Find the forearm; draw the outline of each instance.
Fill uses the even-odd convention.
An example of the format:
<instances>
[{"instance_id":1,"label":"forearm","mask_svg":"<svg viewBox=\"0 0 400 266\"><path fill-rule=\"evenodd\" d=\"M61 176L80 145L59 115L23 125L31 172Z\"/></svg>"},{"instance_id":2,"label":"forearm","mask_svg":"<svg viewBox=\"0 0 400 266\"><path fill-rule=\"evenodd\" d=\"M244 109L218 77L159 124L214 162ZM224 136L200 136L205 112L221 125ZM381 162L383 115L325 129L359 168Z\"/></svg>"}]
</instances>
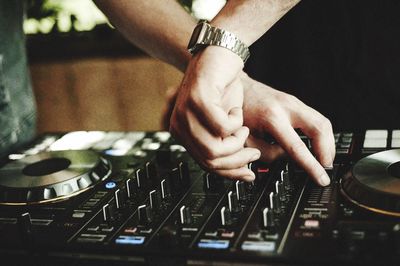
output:
<instances>
[{"instance_id":1,"label":"forearm","mask_svg":"<svg viewBox=\"0 0 400 266\"><path fill-rule=\"evenodd\" d=\"M107 16L113 25L131 42L150 55L175 66L182 71L184 71L191 55L187 52L186 46L196 22L196 20L182 8L176 0L144 0L119 0L115 1L105 0L94 0L98 6Z\"/></svg>"},{"instance_id":2,"label":"forearm","mask_svg":"<svg viewBox=\"0 0 400 266\"><path fill-rule=\"evenodd\" d=\"M225 6L217 16L213 19L212 24L215 26L225 29L233 33L246 44L250 46L253 43L259 38L293 7L301 0L229 0Z\"/></svg>"}]
</instances>

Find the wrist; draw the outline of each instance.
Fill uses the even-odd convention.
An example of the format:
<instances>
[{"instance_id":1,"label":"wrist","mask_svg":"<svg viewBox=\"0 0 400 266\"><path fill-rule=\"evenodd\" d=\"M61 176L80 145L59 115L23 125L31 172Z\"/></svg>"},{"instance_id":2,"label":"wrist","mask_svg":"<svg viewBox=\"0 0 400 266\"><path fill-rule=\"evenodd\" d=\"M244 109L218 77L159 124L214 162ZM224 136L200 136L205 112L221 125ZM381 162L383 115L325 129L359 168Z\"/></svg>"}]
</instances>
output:
<instances>
[{"instance_id":1,"label":"wrist","mask_svg":"<svg viewBox=\"0 0 400 266\"><path fill-rule=\"evenodd\" d=\"M206 21L199 21L199 22L194 29L188 45L188 49L191 54L195 54L209 46L213 46L222 47L239 56L243 61L244 64L250 55L248 46L244 43L232 33L221 28L218 28L211 25Z\"/></svg>"}]
</instances>

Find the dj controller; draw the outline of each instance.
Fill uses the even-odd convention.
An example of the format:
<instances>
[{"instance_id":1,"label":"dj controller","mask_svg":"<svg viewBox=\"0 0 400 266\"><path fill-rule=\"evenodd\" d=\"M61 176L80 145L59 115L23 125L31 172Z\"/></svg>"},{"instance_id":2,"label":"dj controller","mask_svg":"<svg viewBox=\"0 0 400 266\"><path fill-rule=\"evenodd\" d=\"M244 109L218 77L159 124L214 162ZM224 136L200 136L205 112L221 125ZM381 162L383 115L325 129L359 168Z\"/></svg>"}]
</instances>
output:
<instances>
[{"instance_id":1,"label":"dj controller","mask_svg":"<svg viewBox=\"0 0 400 266\"><path fill-rule=\"evenodd\" d=\"M115 132L83 131L42 135L22 150L15 151L3 159L0 170L0 251L1 265L260 265L338 265L349 264L400 265L400 148L400 130L365 130L335 133L336 156L333 168L329 170L332 184L324 188L314 184L303 170L289 160L283 159L271 164L256 161L248 166L256 175L255 181L251 183L223 178L202 170L183 148L173 140L168 132ZM302 136L304 142L310 147L310 140Z\"/></svg>"}]
</instances>

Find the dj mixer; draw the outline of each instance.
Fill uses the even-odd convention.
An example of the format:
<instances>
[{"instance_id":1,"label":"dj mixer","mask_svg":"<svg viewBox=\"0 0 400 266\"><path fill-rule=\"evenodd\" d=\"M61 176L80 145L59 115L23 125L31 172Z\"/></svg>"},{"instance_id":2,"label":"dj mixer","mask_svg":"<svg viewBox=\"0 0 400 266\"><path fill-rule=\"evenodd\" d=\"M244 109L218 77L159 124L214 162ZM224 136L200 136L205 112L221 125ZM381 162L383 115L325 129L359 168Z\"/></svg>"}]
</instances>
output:
<instances>
[{"instance_id":1,"label":"dj mixer","mask_svg":"<svg viewBox=\"0 0 400 266\"><path fill-rule=\"evenodd\" d=\"M3 159L0 170L0 257L3 265L301 265L338 265L349 264L400 265L400 148L400 130L384 130L343 131L335 134L336 156L333 168L329 170L331 185L322 188L311 181L305 172L290 160L284 159L268 164L257 161L247 166L257 175L253 183L226 179L204 171L189 155L184 148L173 140L168 132L116 132L82 131L42 135L22 150L16 150ZM309 139L302 137L304 142L311 148Z\"/></svg>"}]
</instances>

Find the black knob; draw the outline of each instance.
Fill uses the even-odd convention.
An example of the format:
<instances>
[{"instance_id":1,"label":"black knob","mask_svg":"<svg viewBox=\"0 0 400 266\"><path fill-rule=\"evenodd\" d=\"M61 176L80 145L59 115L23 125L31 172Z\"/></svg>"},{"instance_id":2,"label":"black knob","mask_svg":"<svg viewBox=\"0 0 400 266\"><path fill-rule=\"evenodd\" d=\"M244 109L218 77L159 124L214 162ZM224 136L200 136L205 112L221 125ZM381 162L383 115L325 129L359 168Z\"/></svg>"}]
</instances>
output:
<instances>
[{"instance_id":1,"label":"black knob","mask_svg":"<svg viewBox=\"0 0 400 266\"><path fill-rule=\"evenodd\" d=\"M247 197L247 186L245 182L243 181L236 181L235 185L237 198L242 201L246 199Z\"/></svg>"},{"instance_id":2,"label":"black knob","mask_svg":"<svg viewBox=\"0 0 400 266\"><path fill-rule=\"evenodd\" d=\"M182 185L186 187L186 186L190 185L190 173L189 164L186 162L180 161L178 164L179 173L182 184Z\"/></svg>"},{"instance_id":3,"label":"black knob","mask_svg":"<svg viewBox=\"0 0 400 266\"><path fill-rule=\"evenodd\" d=\"M122 192L120 189L118 189L114 191L114 195L116 207L118 209L122 208L125 204L127 199L127 194Z\"/></svg>"},{"instance_id":4,"label":"black knob","mask_svg":"<svg viewBox=\"0 0 400 266\"><path fill-rule=\"evenodd\" d=\"M160 188L161 194L161 198L164 199L168 198L171 194L170 182L166 179L162 179L160 182Z\"/></svg>"},{"instance_id":5,"label":"black knob","mask_svg":"<svg viewBox=\"0 0 400 266\"><path fill-rule=\"evenodd\" d=\"M289 190L291 186L290 183L289 171L286 169L287 170L282 170L281 173L281 181L286 190Z\"/></svg>"},{"instance_id":6,"label":"black knob","mask_svg":"<svg viewBox=\"0 0 400 266\"><path fill-rule=\"evenodd\" d=\"M203 176L203 188L205 192L214 192L221 188L223 184L223 178L214 174L209 173L205 173Z\"/></svg>"},{"instance_id":7,"label":"black knob","mask_svg":"<svg viewBox=\"0 0 400 266\"><path fill-rule=\"evenodd\" d=\"M141 189L145 187L146 185L147 179L145 171L141 168L139 168L135 170L136 185L137 189Z\"/></svg>"},{"instance_id":8,"label":"black knob","mask_svg":"<svg viewBox=\"0 0 400 266\"><path fill-rule=\"evenodd\" d=\"M223 206L220 211L221 225L224 226L228 226L232 224L233 222L231 214L231 211L225 206Z\"/></svg>"},{"instance_id":9,"label":"black knob","mask_svg":"<svg viewBox=\"0 0 400 266\"><path fill-rule=\"evenodd\" d=\"M150 206L152 210L158 210L160 208L161 204L161 199L160 194L155 190L153 190L149 192L149 194Z\"/></svg>"},{"instance_id":10,"label":"black knob","mask_svg":"<svg viewBox=\"0 0 400 266\"><path fill-rule=\"evenodd\" d=\"M158 177L158 173L156 164L152 162L146 162L145 166L145 170L146 178L149 180L154 180Z\"/></svg>"},{"instance_id":11,"label":"black knob","mask_svg":"<svg viewBox=\"0 0 400 266\"><path fill-rule=\"evenodd\" d=\"M170 184L172 188L178 190L180 189L182 185L182 181L179 168L177 167L173 167L175 168L172 168L169 174L169 178Z\"/></svg>"},{"instance_id":12,"label":"black knob","mask_svg":"<svg viewBox=\"0 0 400 266\"><path fill-rule=\"evenodd\" d=\"M184 204L180 209L180 223L183 225L187 225L191 223L192 221L192 216L191 212L190 207L186 207Z\"/></svg>"},{"instance_id":13,"label":"black knob","mask_svg":"<svg viewBox=\"0 0 400 266\"><path fill-rule=\"evenodd\" d=\"M274 212L270 209L267 207L262 210L262 215L263 227L266 228L270 228L275 226L274 216Z\"/></svg>"},{"instance_id":14,"label":"black knob","mask_svg":"<svg viewBox=\"0 0 400 266\"><path fill-rule=\"evenodd\" d=\"M135 193L135 183L134 185L135 181L133 179L129 178L125 181L125 191L128 198L132 198Z\"/></svg>"},{"instance_id":15,"label":"black knob","mask_svg":"<svg viewBox=\"0 0 400 266\"><path fill-rule=\"evenodd\" d=\"M281 211L281 203L279 197L276 193L272 192L270 192L269 197L269 203L270 209L276 213L280 213Z\"/></svg>"},{"instance_id":16,"label":"black knob","mask_svg":"<svg viewBox=\"0 0 400 266\"><path fill-rule=\"evenodd\" d=\"M227 195L228 199L228 207L231 213L237 213L241 211L241 210L238 199L237 194L232 191L229 191Z\"/></svg>"},{"instance_id":17,"label":"black knob","mask_svg":"<svg viewBox=\"0 0 400 266\"><path fill-rule=\"evenodd\" d=\"M21 240L24 244L31 244L33 239L32 232L32 228L31 217L29 213L27 212L22 214L18 217L17 222Z\"/></svg>"},{"instance_id":18,"label":"black knob","mask_svg":"<svg viewBox=\"0 0 400 266\"><path fill-rule=\"evenodd\" d=\"M115 218L115 205L111 203L107 203L102 207L102 211L103 219L105 222L109 222L114 220Z\"/></svg>"},{"instance_id":19,"label":"black knob","mask_svg":"<svg viewBox=\"0 0 400 266\"><path fill-rule=\"evenodd\" d=\"M275 192L278 196L280 201L283 202L287 201L286 200L286 192L284 188L283 183L281 181L277 180L275 183Z\"/></svg>"},{"instance_id":20,"label":"black knob","mask_svg":"<svg viewBox=\"0 0 400 266\"><path fill-rule=\"evenodd\" d=\"M142 205L138 207L138 215L139 225L145 226L151 223L152 221L152 215L151 211L150 206L144 205Z\"/></svg>"}]
</instances>

